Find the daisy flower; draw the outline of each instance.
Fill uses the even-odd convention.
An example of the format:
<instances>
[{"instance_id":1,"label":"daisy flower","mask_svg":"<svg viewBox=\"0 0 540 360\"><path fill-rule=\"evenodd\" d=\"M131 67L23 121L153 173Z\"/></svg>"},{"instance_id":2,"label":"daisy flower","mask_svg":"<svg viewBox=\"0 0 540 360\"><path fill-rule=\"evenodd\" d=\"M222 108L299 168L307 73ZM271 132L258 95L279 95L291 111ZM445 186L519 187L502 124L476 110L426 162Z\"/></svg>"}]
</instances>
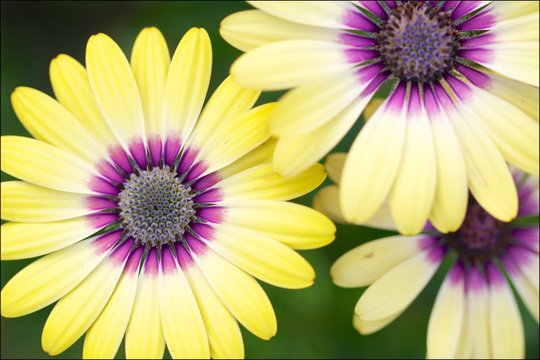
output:
<instances>
[{"instance_id":1,"label":"daisy flower","mask_svg":"<svg viewBox=\"0 0 540 360\"><path fill-rule=\"evenodd\" d=\"M363 126L352 145L344 168L340 202L347 221L358 224L369 220L388 196L396 227L402 234L418 234L428 219L442 232L456 231L466 214L468 190L490 215L501 221L510 221L516 216L518 208L517 193L505 161L530 174L538 175L539 149L538 107L539 55L539 2L431 1L400 2L394 1L317 2L299 1L249 1L258 9L240 12L225 18L221 25L221 34L232 45L245 52L232 66L231 75L240 85L266 90L292 89L281 98L271 115L270 129L279 139L273 159L276 170L285 176L292 176L312 165L332 149L349 130L378 90L390 88L390 95L368 123Z\"/></svg>"},{"instance_id":2,"label":"daisy flower","mask_svg":"<svg viewBox=\"0 0 540 360\"><path fill-rule=\"evenodd\" d=\"M310 249L332 242L335 229L331 221L313 209L284 201L308 193L325 179L324 167L315 165L293 178L284 179L272 170L270 155L276 142L269 139L268 115L274 103L252 108L260 92L241 88L227 78L203 106L210 79L212 51L206 30L193 27L181 40L171 60L163 35L155 28L145 28L135 41L130 63L113 40L103 33L91 37L86 48L86 68L68 55L59 55L50 64L50 76L56 99L26 86L15 89L11 100L17 116L35 139L16 136L1 137L1 170L23 181L6 181L1 184L1 218L10 221L1 227L1 260L21 259L45 255L18 272L1 291L1 315L13 318L37 311L57 301L44 326L41 345L48 354L58 355L85 334L83 354L85 358L113 358L124 336L127 358L162 358L166 345L173 358L244 357L244 348L238 322L261 339L270 339L276 332L276 318L270 301L256 279L284 288L304 288L314 283L314 270L294 249Z\"/></svg>"},{"instance_id":3,"label":"daisy flower","mask_svg":"<svg viewBox=\"0 0 540 360\"><path fill-rule=\"evenodd\" d=\"M359 299L354 310L353 326L362 334L371 334L386 326L401 315L428 283L443 261L452 263L437 296L428 323L427 358L522 358L525 354L525 337L519 310L511 288L511 283L538 324L539 316L539 230L530 217L539 217L539 188L538 177L527 175L519 171L513 171L513 177L518 188L519 206L518 218L511 222L502 222L485 211L471 195L469 199L465 218L460 228L453 232L443 234L428 225L419 236L391 236L368 242L349 251L336 260L331 269L331 273L334 283L342 287L351 288L369 286ZM346 222L337 201L340 189L338 185L332 185L322 189L314 198L314 207L338 222ZM327 162L328 175L339 185L341 175L346 153L331 154ZM387 205L383 206L369 222L369 226L392 230L396 228Z\"/></svg>"}]
</instances>

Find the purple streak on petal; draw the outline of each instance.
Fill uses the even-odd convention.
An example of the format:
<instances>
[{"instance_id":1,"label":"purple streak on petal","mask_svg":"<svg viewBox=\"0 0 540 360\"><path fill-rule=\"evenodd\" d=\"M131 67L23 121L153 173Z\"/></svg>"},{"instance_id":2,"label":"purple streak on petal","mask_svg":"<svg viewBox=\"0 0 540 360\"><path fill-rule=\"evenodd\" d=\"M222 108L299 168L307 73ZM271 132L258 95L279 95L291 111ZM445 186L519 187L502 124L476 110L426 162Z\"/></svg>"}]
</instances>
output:
<instances>
[{"instance_id":1,"label":"purple streak on petal","mask_svg":"<svg viewBox=\"0 0 540 360\"><path fill-rule=\"evenodd\" d=\"M347 45L355 47L372 46L376 44L377 43L376 39L371 38L363 37L359 35L348 33L342 33L339 37L342 42Z\"/></svg>"},{"instance_id":2,"label":"purple streak on petal","mask_svg":"<svg viewBox=\"0 0 540 360\"><path fill-rule=\"evenodd\" d=\"M119 217L117 214L103 213L100 213L96 214L91 214L87 216L87 218L91 226L95 227L96 229L100 229L108 225L113 223L119 219Z\"/></svg>"},{"instance_id":3,"label":"purple streak on petal","mask_svg":"<svg viewBox=\"0 0 540 360\"><path fill-rule=\"evenodd\" d=\"M472 266L466 273L466 291L478 292L487 288L487 281L484 274L481 273L476 267Z\"/></svg>"},{"instance_id":4,"label":"purple streak on petal","mask_svg":"<svg viewBox=\"0 0 540 360\"><path fill-rule=\"evenodd\" d=\"M382 84L386 81L388 77L388 73L380 73L375 76L375 77L369 84L362 92L359 96L367 96L372 94L376 92Z\"/></svg>"},{"instance_id":5,"label":"purple streak on petal","mask_svg":"<svg viewBox=\"0 0 540 360\"><path fill-rule=\"evenodd\" d=\"M496 19L489 9L479 13L461 24L457 26L457 29L464 32L466 31L483 30L488 30L492 28L496 23Z\"/></svg>"},{"instance_id":6,"label":"purple streak on petal","mask_svg":"<svg viewBox=\"0 0 540 360\"><path fill-rule=\"evenodd\" d=\"M201 203L215 203L221 201L223 198L223 194L221 190L219 189L212 189L210 190L205 192L197 196L192 199L196 202Z\"/></svg>"},{"instance_id":7,"label":"purple streak on petal","mask_svg":"<svg viewBox=\"0 0 540 360\"><path fill-rule=\"evenodd\" d=\"M168 137L165 144L165 151L164 149L165 157L165 164L171 166L172 166L174 162L180 151L181 145L181 139L178 137Z\"/></svg>"},{"instance_id":8,"label":"purple streak on petal","mask_svg":"<svg viewBox=\"0 0 540 360\"><path fill-rule=\"evenodd\" d=\"M533 257L538 257L538 254L534 252L519 246L509 245L506 249L505 255L511 258L518 268L523 268L531 265L533 261Z\"/></svg>"},{"instance_id":9,"label":"purple streak on petal","mask_svg":"<svg viewBox=\"0 0 540 360\"><path fill-rule=\"evenodd\" d=\"M469 85L453 76L454 75L447 74L443 77L448 83L452 89L456 96L456 97L462 101L466 101L466 100L471 98L472 94L472 90Z\"/></svg>"},{"instance_id":10,"label":"purple streak on petal","mask_svg":"<svg viewBox=\"0 0 540 360\"><path fill-rule=\"evenodd\" d=\"M505 280L504 276L493 262L489 261L491 262L486 263L485 267L490 287L502 286L505 284Z\"/></svg>"},{"instance_id":11,"label":"purple streak on petal","mask_svg":"<svg viewBox=\"0 0 540 360\"><path fill-rule=\"evenodd\" d=\"M206 240L211 241L214 237L215 230L210 225L198 223L197 223L190 225L191 229L202 238Z\"/></svg>"},{"instance_id":12,"label":"purple streak on petal","mask_svg":"<svg viewBox=\"0 0 540 360\"><path fill-rule=\"evenodd\" d=\"M207 175L203 177L195 183L192 185L192 189L196 190L200 190L209 188L220 182L223 179L219 176L218 172L214 172L212 173Z\"/></svg>"},{"instance_id":13,"label":"purple streak on petal","mask_svg":"<svg viewBox=\"0 0 540 360\"><path fill-rule=\"evenodd\" d=\"M408 109L408 114L412 116L414 116L419 115L422 109L422 100L420 94L419 87L417 83L413 82L411 85L409 98Z\"/></svg>"},{"instance_id":14,"label":"purple streak on petal","mask_svg":"<svg viewBox=\"0 0 540 360\"><path fill-rule=\"evenodd\" d=\"M208 169L208 165L201 161L197 163L189 170L189 171L186 177L186 181L190 181L194 180L198 178Z\"/></svg>"},{"instance_id":15,"label":"purple streak on petal","mask_svg":"<svg viewBox=\"0 0 540 360\"><path fill-rule=\"evenodd\" d=\"M444 11L446 11L453 8L461 2L459 1L445 1L441 9ZM436 6L439 1L432 1L432 5L435 6Z\"/></svg>"},{"instance_id":16,"label":"purple streak on petal","mask_svg":"<svg viewBox=\"0 0 540 360\"><path fill-rule=\"evenodd\" d=\"M163 249L162 247L161 258L161 268L163 273L175 273L177 270L176 261L171 252L169 248L164 247Z\"/></svg>"},{"instance_id":17,"label":"purple streak on petal","mask_svg":"<svg viewBox=\"0 0 540 360\"><path fill-rule=\"evenodd\" d=\"M520 201L518 213L519 216L526 216L535 215L539 214L539 203L537 198L532 197L528 197Z\"/></svg>"},{"instance_id":18,"label":"purple streak on petal","mask_svg":"<svg viewBox=\"0 0 540 360\"><path fill-rule=\"evenodd\" d=\"M151 136L148 140L148 144L151 160L152 158L152 164L157 167L161 158L163 149L162 148L162 138L156 135L155 136Z\"/></svg>"},{"instance_id":19,"label":"purple streak on petal","mask_svg":"<svg viewBox=\"0 0 540 360\"><path fill-rule=\"evenodd\" d=\"M146 169L148 164L147 161L146 147L141 139L133 139L129 145L130 153L133 158L137 164L138 164L141 169Z\"/></svg>"},{"instance_id":20,"label":"purple streak on petal","mask_svg":"<svg viewBox=\"0 0 540 360\"><path fill-rule=\"evenodd\" d=\"M451 1L458 3L457 7L455 9L452 13L451 16L452 20L455 20L465 15L478 8L481 2L482 1Z\"/></svg>"},{"instance_id":21,"label":"purple streak on petal","mask_svg":"<svg viewBox=\"0 0 540 360\"><path fill-rule=\"evenodd\" d=\"M144 269L144 273L149 275L154 276L158 274L159 267L159 263L156 248L151 248L145 260Z\"/></svg>"},{"instance_id":22,"label":"purple streak on petal","mask_svg":"<svg viewBox=\"0 0 540 360\"><path fill-rule=\"evenodd\" d=\"M107 251L111 249L117 242L121 238L122 230L117 230L115 231L109 232L99 236L94 240L93 245L97 254L102 254Z\"/></svg>"},{"instance_id":23,"label":"purple streak on petal","mask_svg":"<svg viewBox=\"0 0 540 360\"><path fill-rule=\"evenodd\" d=\"M458 64L454 67L462 74L472 83L477 86L483 89L489 89L492 82L489 76L484 73L467 66L460 64Z\"/></svg>"},{"instance_id":24,"label":"purple streak on petal","mask_svg":"<svg viewBox=\"0 0 540 360\"><path fill-rule=\"evenodd\" d=\"M177 242L175 245L177 259L179 264L181 268L185 270L186 269L193 265L194 265L194 261L191 255L184 247L181 243Z\"/></svg>"},{"instance_id":25,"label":"purple streak on petal","mask_svg":"<svg viewBox=\"0 0 540 360\"><path fill-rule=\"evenodd\" d=\"M117 187L111 184L102 178L97 176L93 176L88 185L91 190L97 193L105 194L110 195L118 195L120 191Z\"/></svg>"},{"instance_id":26,"label":"purple streak on petal","mask_svg":"<svg viewBox=\"0 0 540 360\"><path fill-rule=\"evenodd\" d=\"M466 48L475 48L484 46L489 45L493 43L495 39L495 35L488 33L486 33L481 35L461 40L461 49Z\"/></svg>"},{"instance_id":27,"label":"purple streak on petal","mask_svg":"<svg viewBox=\"0 0 540 360\"><path fill-rule=\"evenodd\" d=\"M431 115L435 115L439 113L440 109L438 102L433 91L429 85L425 85L423 90L424 92L424 105L428 114Z\"/></svg>"},{"instance_id":28,"label":"purple streak on petal","mask_svg":"<svg viewBox=\"0 0 540 360\"><path fill-rule=\"evenodd\" d=\"M186 149L185 147L183 154L182 153L180 164L179 162L178 173L180 174L184 173L195 161L200 151L197 149L191 147L187 147Z\"/></svg>"},{"instance_id":29,"label":"purple streak on petal","mask_svg":"<svg viewBox=\"0 0 540 360\"><path fill-rule=\"evenodd\" d=\"M446 254L446 249L441 246L436 245L427 250L426 259L431 262L435 264L440 264L443 258Z\"/></svg>"},{"instance_id":30,"label":"purple streak on petal","mask_svg":"<svg viewBox=\"0 0 540 360\"><path fill-rule=\"evenodd\" d=\"M207 250L207 245L202 241L189 234L185 234L185 238L191 251L196 254L199 255L203 255Z\"/></svg>"},{"instance_id":31,"label":"purple streak on petal","mask_svg":"<svg viewBox=\"0 0 540 360\"><path fill-rule=\"evenodd\" d=\"M388 1L385 1L389 8L392 9L396 8L397 6L395 1L391 0L386 0Z\"/></svg>"},{"instance_id":32,"label":"purple streak on petal","mask_svg":"<svg viewBox=\"0 0 540 360\"><path fill-rule=\"evenodd\" d=\"M379 74L384 67L384 64L379 62L380 63L376 63L361 67L356 71L356 73L362 84L372 80L377 74Z\"/></svg>"},{"instance_id":33,"label":"purple streak on petal","mask_svg":"<svg viewBox=\"0 0 540 360\"><path fill-rule=\"evenodd\" d=\"M133 251L129 257L126 265L124 269L124 272L132 273L136 273L138 272L140 263L144 248L140 246Z\"/></svg>"},{"instance_id":34,"label":"purple streak on petal","mask_svg":"<svg viewBox=\"0 0 540 360\"><path fill-rule=\"evenodd\" d=\"M85 205L88 209L95 210L100 210L117 208L118 204L117 203L106 198L105 198L98 196L90 196L85 199Z\"/></svg>"},{"instance_id":35,"label":"purple streak on petal","mask_svg":"<svg viewBox=\"0 0 540 360\"><path fill-rule=\"evenodd\" d=\"M383 20L387 20L388 16L385 11L380 4L376 1L358 1L362 7L368 10L379 18Z\"/></svg>"},{"instance_id":36,"label":"purple streak on petal","mask_svg":"<svg viewBox=\"0 0 540 360\"><path fill-rule=\"evenodd\" d=\"M344 20L344 24L350 27L361 31L368 32L375 32L379 29L377 25L371 21L368 17L361 13L357 10L350 10L345 15Z\"/></svg>"},{"instance_id":37,"label":"purple streak on petal","mask_svg":"<svg viewBox=\"0 0 540 360\"><path fill-rule=\"evenodd\" d=\"M533 251L538 252L539 246L539 227L534 227L532 228L521 228L513 229L510 236L513 243L524 248L529 249Z\"/></svg>"},{"instance_id":38,"label":"purple streak on petal","mask_svg":"<svg viewBox=\"0 0 540 360\"><path fill-rule=\"evenodd\" d=\"M197 211L196 215L200 217L209 222L214 223L221 223L226 213L226 209L223 207L214 206L212 207L207 207L201 208Z\"/></svg>"},{"instance_id":39,"label":"purple streak on petal","mask_svg":"<svg viewBox=\"0 0 540 360\"><path fill-rule=\"evenodd\" d=\"M129 175L129 174L133 173L133 169L126 153L120 146L114 146L109 148L109 155L115 164L127 174Z\"/></svg>"},{"instance_id":40,"label":"purple streak on petal","mask_svg":"<svg viewBox=\"0 0 540 360\"><path fill-rule=\"evenodd\" d=\"M437 238L432 236L423 236L419 243L419 249L423 251L429 249L437 244Z\"/></svg>"},{"instance_id":41,"label":"purple streak on petal","mask_svg":"<svg viewBox=\"0 0 540 360\"><path fill-rule=\"evenodd\" d=\"M501 261L505 270L510 276L514 276L519 274L519 269L512 258L506 254L505 253L502 257L501 255Z\"/></svg>"},{"instance_id":42,"label":"purple streak on petal","mask_svg":"<svg viewBox=\"0 0 540 360\"><path fill-rule=\"evenodd\" d=\"M460 263L462 262L456 262L452 267L449 272L447 276L449 282L453 285L457 285L461 284L464 280L464 271L463 264Z\"/></svg>"},{"instance_id":43,"label":"purple streak on petal","mask_svg":"<svg viewBox=\"0 0 540 360\"><path fill-rule=\"evenodd\" d=\"M387 103L386 107L391 110L398 113L403 109L406 92L406 84L405 82L401 82L390 96Z\"/></svg>"},{"instance_id":44,"label":"purple streak on petal","mask_svg":"<svg viewBox=\"0 0 540 360\"><path fill-rule=\"evenodd\" d=\"M436 83L435 85L434 83L434 88L437 101L441 106L443 108L455 108L454 102L442 85L440 83Z\"/></svg>"},{"instance_id":45,"label":"purple streak on petal","mask_svg":"<svg viewBox=\"0 0 540 360\"><path fill-rule=\"evenodd\" d=\"M457 52L457 55L470 60L478 62L482 64L488 64L492 63L494 56L494 51L490 49L476 48L471 49L462 49Z\"/></svg>"},{"instance_id":46,"label":"purple streak on petal","mask_svg":"<svg viewBox=\"0 0 540 360\"><path fill-rule=\"evenodd\" d=\"M134 242L133 240L129 240L124 242L113 250L109 256L110 260L114 262L117 265L122 266L127 258L130 252L130 250Z\"/></svg>"},{"instance_id":47,"label":"purple streak on petal","mask_svg":"<svg viewBox=\"0 0 540 360\"><path fill-rule=\"evenodd\" d=\"M112 165L108 162L104 160L100 160L96 167L99 173L103 176L108 179L119 183L123 183L125 179L120 175L113 165Z\"/></svg>"},{"instance_id":48,"label":"purple streak on petal","mask_svg":"<svg viewBox=\"0 0 540 360\"><path fill-rule=\"evenodd\" d=\"M377 58L380 55L378 51L374 50L370 50L356 49L350 48L345 50L345 55L349 63L353 63L354 64L373 59Z\"/></svg>"}]
</instances>

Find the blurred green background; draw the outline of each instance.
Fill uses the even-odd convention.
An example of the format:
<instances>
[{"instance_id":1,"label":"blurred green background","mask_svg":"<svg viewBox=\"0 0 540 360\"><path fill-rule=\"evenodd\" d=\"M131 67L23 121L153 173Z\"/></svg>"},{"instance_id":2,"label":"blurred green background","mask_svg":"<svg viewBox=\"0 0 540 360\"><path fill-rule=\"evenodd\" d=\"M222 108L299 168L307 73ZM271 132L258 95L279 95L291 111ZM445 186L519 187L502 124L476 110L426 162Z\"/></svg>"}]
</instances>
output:
<instances>
[{"instance_id":1,"label":"blurred green background","mask_svg":"<svg viewBox=\"0 0 540 360\"><path fill-rule=\"evenodd\" d=\"M212 41L214 61L210 94L227 75L230 64L241 53L225 43L218 33L219 23L226 15L251 7L245 3L237 1L131 2L101 1L53 2L19 2L1 1L1 134L29 135L14 115L9 99L10 94L17 85L31 86L52 95L48 74L49 61L61 53L67 53L84 63L85 46L90 35L99 32L109 34L128 55L138 33L144 26L157 26L163 33L168 42L171 54L184 33L192 26L205 27ZM336 242L323 249L301 252L316 269L317 279L313 287L302 290L285 290L263 284L274 306L278 321L278 333L271 341L263 341L243 330L247 358L424 358L428 318L438 289L445 272L444 265L422 293L399 319L379 332L369 336L361 336L352 328L352 316L355 303L364 289L342 289L333 285L329 276L330 265L344 252L364 242L391 233L354 226L338 225ZM41 331L52 305L40 311L21 318L1 319L1 358L49 358L40 347ZM527 358L538 358L538 327L520 303L527 334ZM1 287L18 271L32 260L1 262ZM82 339L57 358L80 358L82 353ZM360 127L359 123L335 150L344 151L349 147ZM262 96L259 103L276 100L280 93L267 93ZM297 201L310 205L313 193ZM123 358L123 345L116 357ZM10 178L3 172L2 181Z\"/></svg>"}]
</instances>

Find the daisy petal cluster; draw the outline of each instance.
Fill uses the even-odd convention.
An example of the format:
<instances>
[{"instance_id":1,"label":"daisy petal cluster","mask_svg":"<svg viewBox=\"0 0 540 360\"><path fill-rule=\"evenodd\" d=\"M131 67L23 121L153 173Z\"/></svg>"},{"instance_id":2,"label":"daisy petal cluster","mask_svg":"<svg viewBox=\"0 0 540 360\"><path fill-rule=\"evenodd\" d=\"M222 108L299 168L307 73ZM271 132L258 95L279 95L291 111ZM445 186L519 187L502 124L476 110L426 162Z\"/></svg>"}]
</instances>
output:
<instances>
[{"instance_id":1,"label":"daisy petal cluster","mask_svg":"<svg viewBox=\"0 0 540 360\"><path fill-rule=\"evenodd\" d=\"M428 219L441 232L455 232L464 221L470 191L478 203L493 217L504 222L511 221L518 214L518 194L506 162L537 177L539 170L538 84L539 74L539 2L467 1L316 1L249 1L256 9L236 13L224 19L221 25L221 35L232 45L245 52L232 66L231 73L236 82L247 87L268 90L288 90L271 113L270 129L279 138L273 159L276 170L285 176L293 176L319 160L335 146L351 128L379 89L390 88L390 94L368 123L364 125L353 143L344 166L340 197L343 215L349 222L360 224L369 221L386 200L398 231L407 235L419 234Z\"/></svg>"},{"instance_id":2,"label":"daisy petal cluster","mask_svg":"<svg viewBox=\"0 0 540 360\"><path fill-rule=\"evenodd\" d=\"M156 28L145 28L135 41L130 62L112 39L102 33L91 37L86 48L86 67L67 55L59 55L50 64L50 77L56 99L33 88L19 87L12 93L12 104L18 118L33 137L3 136L1 144L1 170L19 180L1 182L1 219L9 221L1 227L1 258L7 260L41 257L17 273L1 290L1 314L6 317L19 317L56 302L44 326L41 346L49 354L58 355L85 334L83 354L85 358L114 358L124 336L127 358L162 358L166 346L173 358L243 358L244 347L238 322L258 337L269 340L277 331L276 319L272 305L256 279L284 288L303 288L312 285L315 275L311 265L293 249L312 249L333 241L335 228L330 219L309 208L286 201L315 189L325 178L324 168L317 163L294 177L284 178L272 170L271 155L276 143L270 137L268 117L275 104L253 107L260 92L242 88L229 78L219 85L203 108L211 74L212 50L206 30L193 28L184 35L171 59L164 37Z\"/></svg>"}]
</instances>

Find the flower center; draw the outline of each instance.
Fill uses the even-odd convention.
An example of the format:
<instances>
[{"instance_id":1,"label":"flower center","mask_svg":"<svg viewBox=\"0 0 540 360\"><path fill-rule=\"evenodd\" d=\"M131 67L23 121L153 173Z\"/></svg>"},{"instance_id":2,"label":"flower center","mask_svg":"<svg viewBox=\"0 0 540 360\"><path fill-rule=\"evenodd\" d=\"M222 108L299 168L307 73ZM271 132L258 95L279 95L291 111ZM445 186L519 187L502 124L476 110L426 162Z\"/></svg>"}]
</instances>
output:
<instances>
[{"instance_id":1,"label":"flower center","mask_svg":"<svg viewBox=\"0 0 540 360\"><path fill-rule=\"evenodd\" d=\"M459 254L462 259L477 260L488 260L501 253L507 244L509 238L510 228L510 223L503 222L496 219L486 212L471 196L469 199L468 207L464 222L458 231L445 235L450 246L454 248Z\"/></svg>"},{"instance_id":2,"label":"flower center","mask_svg":"<svg viewBox=\"0 0 540 360\"><path fill-rule=\"evenodd\" d=\"M454 28L449 14L432 5L428 1L424 2L405 2L392 11L387 22L381 28L377 36L379 52L385 65L394 76L404 81L432 82L440 79L442 75L453 68L454 60L459 44L459 32Z\"/></svg>"},{"instance_id":3,"label":"flower center","mask_svg":"<svg viewBox=\"0 0 540 360\"><path fill-rule=\"evenodd\" d=\"M124 188L119 195L120 213L125 234L132 237L142 244L154 246L176 241L180 239L189 225L195 218L195 203L193 199L193 193L190 187L184 185L180 179L176 177L176 173L167 169L155 168L151 170L144 170L132 175L124 184Z\"/></svg>"}]
</instances>

